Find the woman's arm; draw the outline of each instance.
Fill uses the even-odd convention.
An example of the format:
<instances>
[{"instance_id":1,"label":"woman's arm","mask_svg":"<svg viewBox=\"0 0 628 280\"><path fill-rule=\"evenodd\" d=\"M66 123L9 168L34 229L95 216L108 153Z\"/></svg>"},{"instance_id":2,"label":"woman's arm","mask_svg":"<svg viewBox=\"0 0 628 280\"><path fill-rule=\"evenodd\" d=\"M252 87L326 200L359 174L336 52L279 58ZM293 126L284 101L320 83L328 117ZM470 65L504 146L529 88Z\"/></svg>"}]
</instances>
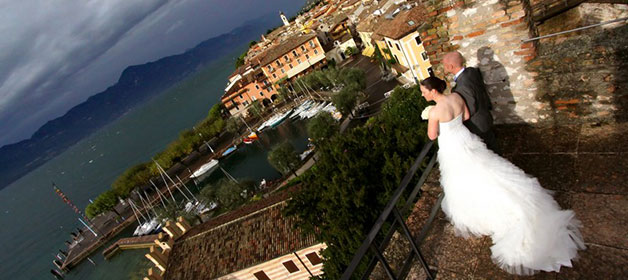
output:
<instances>
[{"instance_id":1,"label":"woman's arm","mask_svg":"<svg viewBox=\"0 0 628 280\"><path fill-rule=\"evenodd\" d=\"M433 108L430 112L428 122L428 129L427 133L428 137L430 140L434 140L438 137L439 131L439 122L437 118L436 117L436 113L434 112L436 108Z\"/></svg>"}]
</instances>

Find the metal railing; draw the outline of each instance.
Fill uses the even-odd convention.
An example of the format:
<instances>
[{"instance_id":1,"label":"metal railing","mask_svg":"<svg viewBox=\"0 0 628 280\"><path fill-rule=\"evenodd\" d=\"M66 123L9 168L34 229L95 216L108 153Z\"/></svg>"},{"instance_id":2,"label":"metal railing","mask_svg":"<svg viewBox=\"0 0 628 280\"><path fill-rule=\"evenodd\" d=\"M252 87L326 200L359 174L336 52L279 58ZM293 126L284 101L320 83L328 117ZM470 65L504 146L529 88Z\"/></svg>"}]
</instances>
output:
<instances>
[{"instance_id":1,"label":"metal railing","mask_svg":"<svg viewBox=\"0 0 628 280\"><path fill-rule=\"evenodd\" d=\"M420 249L420 245L431 227L433 221L440 208L443 195L441 194L432 209L427 221L415 239L405 223L405 218L416 202L421 187L425 182L436 162L436 145L431 141L426 144L401 182L399 187L394 192L385 208L378 218L342 276L341 280L356 279L368 279L379 261L389 279L405 279L412 265L413 259L417 257L428 279L434 279L434 275L429 269ZM400 226L401 236L409 242L411 249L397 273L393 271L383 253L389 244L394 234ZM356 277L356 271L367 256L369 260L366 269L361 276ZM408 187L419 170L421 175L416 184L411 190ZM396 206L406 197L401 210ZM407 196L403 195L409 192ZM368 254L370 250L372 255Z\"/></svg>"}]
</instances>

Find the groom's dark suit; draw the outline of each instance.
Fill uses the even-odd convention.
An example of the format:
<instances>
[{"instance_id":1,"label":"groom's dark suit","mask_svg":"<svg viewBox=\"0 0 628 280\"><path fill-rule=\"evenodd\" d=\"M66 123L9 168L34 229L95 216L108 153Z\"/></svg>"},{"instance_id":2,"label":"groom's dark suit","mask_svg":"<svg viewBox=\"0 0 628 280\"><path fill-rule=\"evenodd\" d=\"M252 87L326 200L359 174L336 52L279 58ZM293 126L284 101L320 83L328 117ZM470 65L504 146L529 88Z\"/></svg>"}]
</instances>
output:
<instances>
[{"instance_id":1,"label":"groom's dark suit","mask_svg":"<svg viewBox=\"0 0 628 280\"><path fill-rule=\"evenodd\" d=\"M497 153L498 150L493 129L493 118L490 112L492 108L491 102L483 80L481 72L477 68L467 67L455 80L456 85L453 87L452 92L456 92L460 94L465 101L469 110L470 116L469 120L465 121L464 124L471 132L479 136L486 143L487 147Z\"/></svg>"}]
</instances>

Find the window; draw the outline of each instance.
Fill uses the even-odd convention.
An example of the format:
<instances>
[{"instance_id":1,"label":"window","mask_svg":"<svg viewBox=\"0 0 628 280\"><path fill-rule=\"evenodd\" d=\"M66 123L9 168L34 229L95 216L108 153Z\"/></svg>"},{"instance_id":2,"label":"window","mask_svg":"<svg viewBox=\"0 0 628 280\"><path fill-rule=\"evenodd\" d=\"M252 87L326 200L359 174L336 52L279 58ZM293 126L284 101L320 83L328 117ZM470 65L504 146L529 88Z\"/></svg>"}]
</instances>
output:
<instances>
[{"instance_id":1,"label":"window","mask_svg":"<svg viewBox=\"0 0 628 280\"><path fill-rule=\"evenodd\" d=\"M255 88L258 89L259 89L259 87L256 83Z\"/></svg>"},{"instance_id":2,"label":"window","mask_svg":"<svg viewBox=\"0 0 628 280\"><path fill-rule=\"evenodd\" d=\"M276 74L273 73L272 77L273 75L273 78L277 79L275 78L277 78Z\"/></svg>"},{"instance_id":3,"label":"window","mask_svg":"<svg viewBox=\"0 0 628 280\"><path fill-rule=\"evenodd\" d=\"M255 275L256 279L261 280L270 280L270 279L263 271L259 271L255 273L254 272L254 277Z\"/></svg>"},{"instance_id":4,"label":"window","mask_svg":"<svg viewBox=\"0 0 628 280\"><path fill-rule=\"evenodd\" d=\"M398 43L395 44L397 49L400 50L400 47Z\"/></svg>"},{"instance_id":5,"label":"window","mask_svg":"<svg viewBox=\"0 0 628 280\"><path fill-rule=\"evenodd\" d=\"M427 61L428 59L427 53L426 52L422 52L421 54L423 61Z\"/></svg>"},{"instance_id":6,"label":"window","mask_svg":"<svg viewBox=\"0 0 628 280\"><path fill-rule=\"evenodd\" d=\"M306 59L309 59L309 55L307 54L305 55Z\"/></svg>"},{"instance_id":7,"label":"window","mask_svg":"<svg viewBox=\"0 0 628 280\"><path fill-rule=\"evenodd\" d=\"M314 54L318 54L318 52L315 48L314 53Z\"/></svg>"},{"instance_id":8,"label":"window","mask_svg":"<svg viewBox=\"0 0 628 280\"><path fill-rule=\"evenodd\" d=\"M296 51L294 50L293 49L292 53L295 58L299 56L298 55Z\"/></svg>"},{"instance_id":9,"label":"window","mask_svg":"<svg viewBox=\"0 0 628 280\"><path fill-rule=\"evenodd\" d=\"M241 94L240 93L239 97L241 100L243 98Z\"/></svg>"},{"instance_id":10,"label":"window","mask_svg":"<svg viewBox=\"0 0 628 280\"><path fill-rule=\"evenodd\" d=\"M430 77L434 77L435 76L433 71L432 67L430 67L427 69L430 76Z\"/></svg>"},{"instance_id":11,"label":"window","mask_svg":"<svg viewBox=\"0 0 628 280\"><path fill-rule=\"evenodd\" d=\"M264 96L264 95L263 91L261 91L258 93L262 96Z\"/></svg>"},{"instance_id":12,"label":"window","mask_svg":"<svg viewBox=\"0 0 628 280\"><path fill-rule=\"evenodd\" d=\"M268 87L267 90L270 94L271 91L271 87Z\"/></svg>"},{"instance_id":13,"label":"window","mask_svg":"<svg viewBox=\"0 0 628 280\"><path fill-rule=\"evenodd\" d=\"M292 69L293 68L292 64L289 64L289 68Z\"/></svg>"},{"instance_id":14,"label":"window","mask_svg":"<svg viewBox=\"0 0 628 280\"><path fill-rule=\"evenodd\" d=\"M288 270L289 273L293 273L299 271L298 267L297 267L293 261L285 261L287 262L283 262L284 267Z\"/></svg>"},{"instance_id":15,"label":"window","mask_svg":"<svg viewBox=\"0 0 628 280\"><path fill-rule=\"evenodd\" d=\"M297 63L300 64L301 63L300 59L297 59Z\"/></svg>"},{"instance_id":16,"label":"window","mask_svg":"<svg viewBox=\"0 0 628 280\"><path fill-rule=\"evenodd\" d=\"M285 71L283 68L281 70L282 74L286 72Z\"/></svg>"},{"instance_id":17,"label":"window","mask_svg":"<svg viewBox=\"0 0 628 280\"><path fill-rule=\"evenodd\" d=\"M420 36L416 36L418 37L415 37L416 44L419 45L423 42L421 41Z\"/></svg>"},{"instance_id":18,"label":"window","mask_svg":"<svg viewBox=\"0 0 628 280\"><path fill-rule=\"evenodd\" d=\"M319 264L323 262L322 261L318 255L314 252L312 253L306 254L307 259L309 260L312 265L314 265L314 266Z\"/></svg>"},{"instance_id":19,"label":"window","mask_svg":"<svg viewBox=\"0 0 628 280\"><path fill-rule=\"evenodd\" d=\"M309 41L309 43L310 47L314 48L315 46L314 41Z\"/></svg>"},{"instance_id":20,"label":"window","mask_svg":"<svg viewBox=\"0 0 628 280\"><path fill-rule=\"evenodd\" d=\"M284 59L286 63L289 62L289 59L287 55L286 56L285 54Z\"/></svg>"},{"instance_id":21,"label":"window","mask_svg":"<svg viewBox=\"0 0 628 280\"><path fill-rule=\"evenodd\" d=\"M306 51L305 46L302 45L300 48L301 48L301 50L305 52Z\"/></svg>"},{"instance_id":22,"label":"window","mask_svg":"<svg viewBox=\"0 0 628 280\"><path fill-rule=\"evenodd\" d=\"M272 72L272 66L268 65L267 68L269 72Z\"/></svg>"},{"instance_id":23,"label":"window","mask_svg":"<svg viewBox=\"0 0 628 280\"><path fill-rule=\"evenodd\" d=\"M258 99L254 96L251 97L252 101L256 101Z\"/></svg>"},{"instance_id":24,"label":"window","mask_svg":"<svg viewBox=\"0 0 628 280\"><path fill-rule=\"evenodd\" d=\"M394 57L397 63L401 63L400 62L396 55L393 54Z\"/></svg>"},{"instance_id":25,"label":"window","mask_svg":"<svg viewBox=\"0 0 628 280\"><path fill-rule=\"evenodd\" d=\"M281 67L281 64L279 60L277 60L276 63L277 66L280 67Z\"/></svg>"},{"instance_id":26,"label":"window","mask_svg":"<svg viewBox=\"0 0 628 280\"><path fill-rule=\"evenodd\" d=\"M391 46L392 48L392 45L390 41L387 41L387 42L390 48Z\"/></svg>"}]
</instances>

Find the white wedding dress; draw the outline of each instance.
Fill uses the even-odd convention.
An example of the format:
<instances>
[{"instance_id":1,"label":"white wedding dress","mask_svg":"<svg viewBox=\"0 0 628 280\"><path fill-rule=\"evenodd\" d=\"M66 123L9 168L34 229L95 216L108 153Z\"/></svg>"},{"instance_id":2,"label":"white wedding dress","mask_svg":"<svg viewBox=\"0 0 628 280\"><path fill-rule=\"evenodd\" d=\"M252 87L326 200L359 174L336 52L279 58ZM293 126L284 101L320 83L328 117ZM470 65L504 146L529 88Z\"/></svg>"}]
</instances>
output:
<instances>
[{"instance_id":1,"label":"white wedding dress","mask_svg":"<svg viewBox=\"0 0 628 280\"><path fill-rule=\"evenodd\" d=\"M441 172L441 182L445 195L441 207L452 223L457 234L466 237L470 235L490 235L493 242L491 249L493 261L503 269L512 274L529 275L541 270L558 272L561 266L571 267L571 260L576 257L578 249L584 249L584 243L579 230L580 224L572 210L562 210L552 196L550 191L541 187L537 179L527 175L512 163L489 150L479 137L473 134L464 126L461 115L448 122L440 123L438 160Z\"/></svg>"}]
</instances>

